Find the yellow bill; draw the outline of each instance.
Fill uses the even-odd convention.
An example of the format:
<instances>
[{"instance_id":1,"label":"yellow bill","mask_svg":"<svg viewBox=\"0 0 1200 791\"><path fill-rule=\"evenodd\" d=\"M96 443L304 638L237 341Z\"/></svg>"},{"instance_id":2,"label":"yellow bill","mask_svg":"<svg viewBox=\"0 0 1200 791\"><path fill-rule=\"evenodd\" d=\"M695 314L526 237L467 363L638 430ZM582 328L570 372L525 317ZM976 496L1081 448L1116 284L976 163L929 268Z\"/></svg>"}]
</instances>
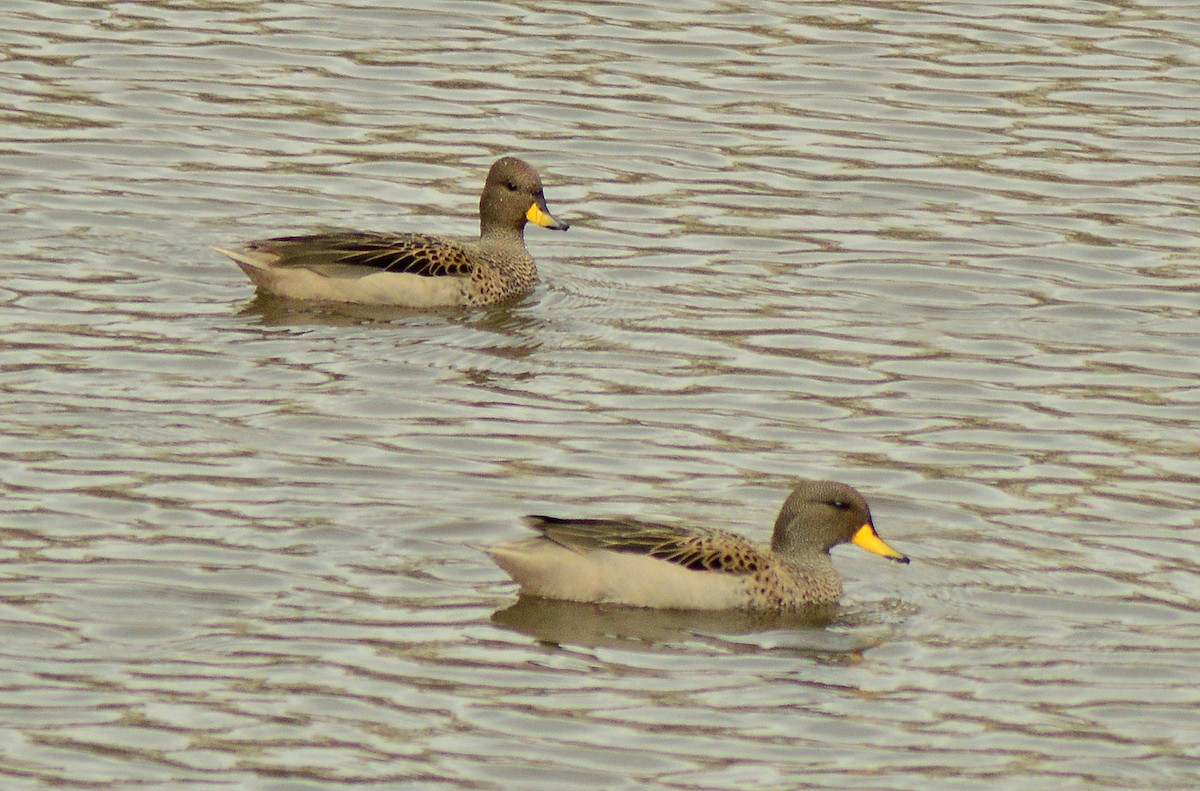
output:
<instances>
[{"instance_id":1,"label":"yellow bill","mask_svg":"<svg viewBox=\"0 0 1200 791\"><path fill-rule=\"evenodd\" d=\"M567 230L570 226L553 217L543 206L540 206L538 202L534 202L527 211L526 216L527 220L540 226L555 230Z\"/></svg>"},{"instance_id":2,"label":"yellow bill","mask_svg":"<svg viewBox=\"0 0 1200 791\"><path fill-rule=\"evenodd\" d=\"M910 562L907 556L893 549L880 538L872 524L868 521L858 529L852 539L852 543L872 553L906 564Z\"/></svg>"}]
</instances>

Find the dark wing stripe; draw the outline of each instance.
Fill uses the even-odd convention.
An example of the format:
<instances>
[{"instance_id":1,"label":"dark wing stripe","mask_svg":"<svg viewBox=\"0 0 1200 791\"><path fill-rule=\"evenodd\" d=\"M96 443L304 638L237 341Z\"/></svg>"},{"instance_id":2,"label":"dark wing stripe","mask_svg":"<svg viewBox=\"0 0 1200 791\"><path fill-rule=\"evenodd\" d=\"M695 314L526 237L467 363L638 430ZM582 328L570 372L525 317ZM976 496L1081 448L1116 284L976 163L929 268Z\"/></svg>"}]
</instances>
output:
<instances>
[{"instance_id":1,"label":"dark wing stripe","mask_svg":"<svg viewBox=\"0 0 1200 791\"><path fill-rule=\"evenodd\" d=\"M406 273L430 277L472 275L473 268L464 249L450 240L418 234L393 234L347 231L335 231L330 233L276 238L261 242L262 247L280 255L279 265L319 267L324 264L356 265L389 272Z\"/></svg>"},{"instance_id":2,"label":"dark wing stripe","mask_svg":"<svg viewBox=\"0 0 1200 791\"><path fill-rule=\"evenodd\" d=\"M693 531L668 525L645 523L632 520L568 519L540 516L529 517L532 526L542 532L545 537L568 548L585 549L601 549L625 553L646 555L698 571L711 571L735 574L749 574L758 570L758 565L752 557L756 554L745 540L735 534Z\"/></svg>"},{"instance_id":3,"label":"dark wing stripe","mask_svg":"<svg viewBox=\"0 0 1200 791\"><path fill-rule=\"evenodd\" d=\"M342 263L353 264L375 268L385 271L407 273L430 277L443 276L462 276L470 274L471 268L461 248L443 248L439 251L442 255L434 255L430 250L418 247L406 248L396 246L387 248L370 250L358 249L344 251L340 259Z\"/></svg>"}]
</instances>

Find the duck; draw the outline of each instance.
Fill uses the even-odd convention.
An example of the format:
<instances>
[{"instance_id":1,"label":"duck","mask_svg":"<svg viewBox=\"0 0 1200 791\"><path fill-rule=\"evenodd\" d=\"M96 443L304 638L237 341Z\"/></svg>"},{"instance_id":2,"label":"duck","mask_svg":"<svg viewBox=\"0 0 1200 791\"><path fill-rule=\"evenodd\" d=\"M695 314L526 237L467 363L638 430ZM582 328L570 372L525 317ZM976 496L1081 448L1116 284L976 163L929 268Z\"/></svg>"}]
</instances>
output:
<instances>
[{"instance_id":1,"label":"duck","mask_svg":"<svg viewBox=\"0 0 1200 791\"><path fill-rule=\"evenodd\" d=\"M847 542L899 563L908 564L910 559L884 542L875 529L866 498L850 485L836 481L806 480L796 484L780 509L769 546L757 544L736 533L716 528L666 524L629 519L590 519L532 515L525 520L539 535L489 547L486 551L497 565L518 584L521 596L669 610L738 610L754 612L790 612L836 604L842 594L842 584L829 550Z\"/></svg>"},{"instance_id":2,"label":"duck","mask_svg":"<svg viewBox=\"0 0 1200 791\"><path fill-rule=\"evenodd\" d=\"M301 300L426 308L488 305L526 293L538 280L537 266L524 243L524 229L528 222L553 230L565 231L570 227L549 213L538 170L519 158L507 156L498 159L490 168L479 200L480 230L479 240L459 240L427 234L378 232L341 229L256 240L229 248L213 248L234 260L261 292Z\"/></svg>"}]
</instances>

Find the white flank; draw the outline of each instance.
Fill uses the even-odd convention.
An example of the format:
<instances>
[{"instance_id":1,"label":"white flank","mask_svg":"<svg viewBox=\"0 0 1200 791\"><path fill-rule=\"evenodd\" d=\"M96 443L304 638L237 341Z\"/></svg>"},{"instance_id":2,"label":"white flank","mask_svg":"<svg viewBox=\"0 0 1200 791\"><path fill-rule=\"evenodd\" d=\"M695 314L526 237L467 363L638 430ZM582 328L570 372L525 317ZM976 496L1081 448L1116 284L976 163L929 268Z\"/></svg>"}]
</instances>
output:
<instances>
[{"instance_id":1,"label":"white flank","mask_svg":"<svg viewBox=\"0 0 1200 791\"><path fill-rule=\"evenodd\" d=\"M462 305L465 277L430 277L406 273L383 272L366 267L343 267L344 273L324 273L305 267L274 267L275 256L254 251L213 248L233 259L252 281L265 292L294 299L402 306L420 308Z\"/></svg>"},{"instance_id":2,"label":"white flank","mask_svg":"<svg viewBox=\"0 0 1200 791\"><path fill-rule=\"evenodd\" d=\"M582 551L568 549L542 538L532 538L491 547L488 551L494 561L518 583L522 592L528 595L582 602L609 603L665 609L721 610L742 607L746 602L743 576L691 570L676 564L646 556L602 550Z\"/></svg>"}]
</instances>

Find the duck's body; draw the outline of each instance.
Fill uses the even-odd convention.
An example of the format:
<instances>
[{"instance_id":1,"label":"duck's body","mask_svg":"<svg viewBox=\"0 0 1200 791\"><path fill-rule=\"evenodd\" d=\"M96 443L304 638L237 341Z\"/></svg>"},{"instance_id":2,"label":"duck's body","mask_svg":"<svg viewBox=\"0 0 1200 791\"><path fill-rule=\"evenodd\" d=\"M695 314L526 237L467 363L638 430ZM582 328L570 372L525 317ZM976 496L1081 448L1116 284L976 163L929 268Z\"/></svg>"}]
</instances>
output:
<instances>
[{"instance_id":1,"label":"duck's body","mask_svg":"<svg viewBox=\"0 0 1200 791\"><path fill-rule=\"evenodd\" d=\"M669 609L783 611L832 604L840 598L843 588L828 551L837 544L851 542L878 554L906 563L909 559L887 546L876 534L866 502L856 490L844 484L818 481L800 483L781 509L771 546L760 546L734 533L708 528L691 528L626 520L574 520L532 515L530 523L541 535L491 548L489 552L496 563L517 581L523 594L557 599Z\"/></svg>"},{"instance_id":2,"label":"duck's body","mask_svg":"<svg viewBox=\"0 0 1200 791\"><path fill-rule=\"evenodd\" d=\"M525 292L537 282L536 264L522 244L496 244L494 239L463 241L428 235L339 230L316 234L251 241L238 250L219 250L230 256L261 290L277 295L295 299L413 307L417 308L490 304Z\"/></svg>"},{"instance_id":3,"label":"duck's body","mask_svg":"<svg viewBox=\"0 0 1200 791\"><path fill-rule=\"evenodd\" d=\"M547 598L672 609L718 610L733 609L791 609L838 600L842 592L840 580L827 553L804 565L773 557L767 547L757 546L738 534L705 528L690 529L628 520L561 520L533 515L529 523L543 535L494 547L489 551L494 561L520 584L522 594Z\"/></svg>"},{"instance_id":4,"label":"duck's body","mask_svg":"<svg viewBox=\"0 0 1200 791\"><path fill-rule=\"evenodd\" d=\"M492 166L480 200L480 238L469 242L418 233L385 233L343 230L251 241L236 249L216 248L233 259L262 291L295 299L416 307L484 305L519 295L537 282L536 264L524 244L524 227L528 221L559 231L570 227L552 217L546 207L540 178L533 168L519 159L505 156Z\"/></svg>"}]
</instances>

